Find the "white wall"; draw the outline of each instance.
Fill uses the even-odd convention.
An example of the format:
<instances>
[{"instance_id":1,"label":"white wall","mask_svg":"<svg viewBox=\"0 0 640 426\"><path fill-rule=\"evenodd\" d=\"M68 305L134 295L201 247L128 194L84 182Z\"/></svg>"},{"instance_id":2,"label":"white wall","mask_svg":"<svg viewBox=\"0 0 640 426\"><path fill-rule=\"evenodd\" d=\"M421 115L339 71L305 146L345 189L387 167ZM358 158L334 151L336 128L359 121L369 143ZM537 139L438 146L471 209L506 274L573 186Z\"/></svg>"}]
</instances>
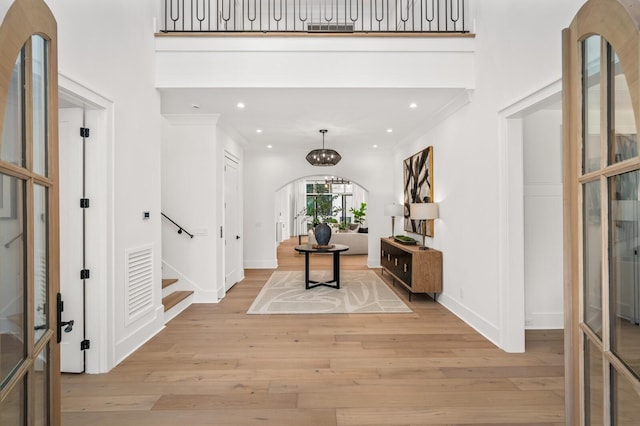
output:
<instances>
[{"instance_id":1,"label":"white wall","mask_svg":"<svg viewBox=\"0 0 640 426\"><path fill-rule=\"evenodd\" d=\"M112 243L113 251L109 255L113 260L113 270L107 272L112 279L107 285L115 307L110 326L113 330L112 357L116 364L163 327L163 313L160 294L160 129L159 98L153 83L155 42L152 17L157 11L157 2L150 0L139 1L117 0L106 2L87 2L79 0L49 0L48 3L58 22L59 72L112 101L114 108L111 156L116 167L108 172L114 179L108 186L112 189L106 200L95 200L99 203L110 203L114 208ZM153 274L159 285L154 290L152 311L129 325L125 320L125 250L150 245L153 250ZM142 211L151 211L151 220L142 221ZM98 306L87 306L87 309L98 309Z\"/></svg>"},{"instance_id":2,"label":"white wall","mask_svg":"<svg viewBox=\"0 0 640 426\"><path fill-rule=\"evenodd\" d=\"M508 224L500 208L508 194L504 194L505 182L501 181L506 164L500 162L498 111L559 79L561 75L561 30L569 25L573 17L584 1L574 0L561 2L530 0L514 2L507 0L488 0L476 3L476 51L474 64L476 76L475 90L470 103L431 131L397 154L394 163L394 179L397 198L401 197L402 159L430 145L434 145L434 175L435 201L440 203L440 219L435 222L435 237L427 244L443 251L444 275L444 290L440 302L502 348L510 345L500 333L507 325L510 316L501 316L504 306L501 302L509 283L502 280L502 268L500 236Z\"/></svg>"},{"instance_id":3,"label":"white wall","mask_svg":"<svg viewBox=\"0 0 640 426\"><path fill-rule=\"evenodd\" d=\"M563 307L563 273L562 180L562 163L561 159L562 143L562 113L559 108L555 110L543 110L527 115L523 119L524 195L524 245L525 315L525 324L527 329L560 329L564 328Z\"/></svg>"},{"instance_id":4,"label":"white wall","mask_svg":"<svg viewBox=\"0 0 640 426\"><path fill-rule=\"evenodd\" d=\"M218 211L221 193L218 189L222 186L218 176L219 167L216 131L218 116L167 116L163 118L162 135L162 211L194 235L193 239L185 234L178 234L176 226L163 218L162 229L162 253L164 278L179 278L178 288L195 290L195 302L218 301L218 291L223 282L218 279L219 271L218 258L221 254L218 247L219 235L218 231L221 221Z\"/></svg>"},{"instance_id":5,"label":"white wall","mask_svg":"<svg viewBox=\"0 0 640 426\"><path fill-rule=\"evenodd\" d=\"M393 200L393 177L391 157L390 153L374 151L373 147L369 153L339 151L344 158L337 166L321 168L311 166L305 159L307 152L299 151L258 150L245 152L244 180L245 184L244 202L245 268L273 268L277 266L274 226L276 221L275 208L276 192L292 181L309 176L317 176L320 172L342 177L356 183L369 191L367 211L367 221L369 228L369 246L368 265L379 266L379 237L388 236L391 231L390 221L383 214L384 206Z\"/></svg>"},{"instance_id":6,"label":"white wall","mask_svg":"<svg viewBox=\"0 0 640 426\"><path fill-rule=\"evenodd\" d=\"M474 74L473 53L474 39L457 37L450 38L402 37L398 38L362 37L256 37L158 37L157 42L157 86L170 88L183 87L344 87L360 88L381 87L411 88L416 87L447 88L473 87Z\"/></svg>"}]
</instances>

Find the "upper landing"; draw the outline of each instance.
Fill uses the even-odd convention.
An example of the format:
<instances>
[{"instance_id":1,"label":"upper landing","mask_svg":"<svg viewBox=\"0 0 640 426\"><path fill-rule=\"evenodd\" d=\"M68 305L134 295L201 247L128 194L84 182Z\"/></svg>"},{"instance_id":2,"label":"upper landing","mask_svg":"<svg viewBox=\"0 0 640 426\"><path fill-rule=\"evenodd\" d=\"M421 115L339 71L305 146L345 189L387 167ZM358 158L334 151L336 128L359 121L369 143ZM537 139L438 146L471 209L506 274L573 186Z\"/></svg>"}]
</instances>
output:
<instances>
[{"instance_id":1,"label":"upper landing","mask_svg":"<svg viewBox=\"0 0 640 426\"><path fill-rule=\"evenodd\" d=\"M396 0L272 0L262 9L251 9L261 1L193 0L194 10L178 7L186 2L167 0L161 21L163 29L156 36L156 84L158 88L231 88L235 87L292 88L474 88L474 65L475 37L466 29L471 26L469 6L465 0Z\"/></svg>"}]
</instances>

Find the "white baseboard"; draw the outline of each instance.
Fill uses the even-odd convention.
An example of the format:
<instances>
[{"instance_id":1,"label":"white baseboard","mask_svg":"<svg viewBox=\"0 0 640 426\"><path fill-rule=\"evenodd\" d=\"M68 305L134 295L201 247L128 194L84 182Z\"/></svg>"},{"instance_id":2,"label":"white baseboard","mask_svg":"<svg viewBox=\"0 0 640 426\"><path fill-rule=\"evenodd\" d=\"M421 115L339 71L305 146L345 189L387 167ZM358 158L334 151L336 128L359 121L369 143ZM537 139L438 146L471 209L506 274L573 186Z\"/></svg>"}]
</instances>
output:
<instances>
[{"instance_id":1,"label":"white baseboard","mask_svg":"<svg viewBox=\"0 0 640 426\"><path fill-rule=\"evenodd\" d=\"M116 366L134 352L141 347L164 328L164 307L161 305L156 308L150 320L145 324L137 329L132 333L116 342L115 359L115 363L114 367Z\"/></svg>"},{"instance_id":2,"label":"white baseboard","mask_svg":"<svg viewBox=\"0 0 640 426\"><path fill-rule=\"evenodd\" d=\"M465 322L475 330L497 346L500 347L499 343L500 339L500 332L497 326L478 315L456 300L450 297L445 292L437 296L437 301L455 315L457 316Z\"/></svg>"},{"instance_id":3,"label":"white baseboard","mask_svg":"<svg viewBox=\"0 0 640 426\"><path fill-rule=\"evenodd\" d=\"M166 324L190 306L194 301L194 293L186 298L175 305L169 310L164 312L164 324Z\"/></svg>"},{"instance_id":4,"label":"white baseboard","mask_svg":"<svg viewBox=\"0 0 640 426\"><path fill-rule=\"evenodd\" d=\"M540 312L527 315L525 321L525 330L541 330L564 329L564 317L562 312Z\"/></svg>"},{"instance_id":5,"label":"white baseboard","mask_svg":"<svg viewBox=\"0 0 640 426\"><path fill-rule=\"evenodd\" d=\"M163 277L170 278L175 278L179 281L171 285L169 292L179 290L195 291L194 302L203 303L214 303L219 301L218 293L218 289L212 290L208 290L203 288L190 279L183 273L164 260L162 260L163 270ZM163 298L166 294L163 290Z\"/></svg>"},{"instance_id":6,"label":"white baseboard","mask_svg":"<svg viewBox=\"0 0 640 426\"><path fill-rule=\"evenodd\" d=\"M277 264L277 260L248 260L244 259L244 269L276 269L278 265Z\"/></svg>"}]
</instances>

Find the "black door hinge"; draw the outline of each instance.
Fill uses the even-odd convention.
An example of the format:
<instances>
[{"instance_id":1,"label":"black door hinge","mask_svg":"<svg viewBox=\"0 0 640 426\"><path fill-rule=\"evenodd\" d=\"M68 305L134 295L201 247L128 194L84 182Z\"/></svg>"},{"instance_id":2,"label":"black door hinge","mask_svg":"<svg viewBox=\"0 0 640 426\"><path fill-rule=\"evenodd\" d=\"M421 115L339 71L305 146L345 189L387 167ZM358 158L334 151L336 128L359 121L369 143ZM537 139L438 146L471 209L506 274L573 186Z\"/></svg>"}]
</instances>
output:
<instances>
[{"instance_id":1,"label":"black door hinge","mask_svg":"<svg viewBox=\"0 0 640 426\"><path fill-rule=\"evenodd\" d=\"M86 350L90 349L90 340L83 340L82 342L81 340L80 346L81 350Z\"/></svg>"},{"instance_id":2,"label":"black door hinge","mask_svg":"<svg viewBox=\"0 0 640 426\"><path fill-rule=\"evenodd\" d=\"M89 208L90 206L90 200L87 198L81 198L80 201L80 207L83 208Z\"/></svg>"},{"instance_id":3,"label":"black door hinge","mask_svg":"<svg viewBox=\"0 0 640 426\"><path fill-rule=\"evenodd\" d=\"M80 279L89 279L90 277L90 270L88 269L84 269L80 271Z\"/></svg>"},{"instance_id":4,"label":"black door hinge","mask_svg":"<svg viewBox=\"0 0 640 426\"><path fill-rule=\"evenodd\" d=\"M84 138L88 138L90 134L90 129L88 128L81 127L80 130L80 136Z\"/></svg>"}]
</instances>

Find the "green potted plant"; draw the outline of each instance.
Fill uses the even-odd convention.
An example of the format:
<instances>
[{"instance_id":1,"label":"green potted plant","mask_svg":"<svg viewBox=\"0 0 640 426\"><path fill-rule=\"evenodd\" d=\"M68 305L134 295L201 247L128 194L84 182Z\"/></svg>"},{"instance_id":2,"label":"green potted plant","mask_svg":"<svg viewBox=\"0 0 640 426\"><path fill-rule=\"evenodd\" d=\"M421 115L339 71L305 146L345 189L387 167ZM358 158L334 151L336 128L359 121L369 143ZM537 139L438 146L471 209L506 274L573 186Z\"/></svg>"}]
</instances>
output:
<instances>
[{"instance_id":1,"label":"green potted plant","mask_svg":"<svg viewBox=\"0 0 640 426\"><path fill-rule=\"evenodd\" d=\"M350 212L353 216L353 222L360 225L361 232L366 232L369 230L363 226L365 223L366 210L367 204L363 202L358 209L353 208L355 207L350 208Z\"/></svg>"}]
</instances>

